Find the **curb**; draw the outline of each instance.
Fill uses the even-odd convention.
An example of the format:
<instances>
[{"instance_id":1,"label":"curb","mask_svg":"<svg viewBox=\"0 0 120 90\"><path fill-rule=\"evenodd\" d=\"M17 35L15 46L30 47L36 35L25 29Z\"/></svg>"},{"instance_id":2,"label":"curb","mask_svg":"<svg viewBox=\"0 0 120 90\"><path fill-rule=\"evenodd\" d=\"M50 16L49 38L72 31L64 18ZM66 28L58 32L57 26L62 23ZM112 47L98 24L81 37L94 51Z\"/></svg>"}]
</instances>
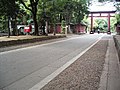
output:
<instances>
[{"instance_id":1,"label":"curb","mask_svg":"<svg viewBox=\"0 0 120 90\"><path fill-rule=\"evenodd\" d=\"M116 49L118 53L119 60L120 62L120 40L118 40L117 35L114 35L113 37L115 44Z\"/></svg>"},{"instance_id":2,"label":"curb","mask_svg":"<svg viewBox=\"0 0 120 90\"><path fill-rule=\"evenodd\" d=\"M29 39L21 39L15 40L5 41L1 41L0 44L0 48L3 47L17 45L29 43L32 43L46 40L52 39L63 38L67 36L65 35L57 35L55 36L47 36L35 38Z\"/></svg>"},{"instance_id":3,"label":"curb","mask_svg":"<svg viewBox=\"0 0 120 90\"><path fill-rule=\"evenodd\" d=\"M108 67L109 63L109 59L108 61L109 53L109 48L110 48L108 43L107 51L106 52L106 56L104 66L100 80L100 82L98 90L107 90L108 76L108 71L109 65ZM110 43L110 40L107 42Z\"/></svg>"}]
</instances>

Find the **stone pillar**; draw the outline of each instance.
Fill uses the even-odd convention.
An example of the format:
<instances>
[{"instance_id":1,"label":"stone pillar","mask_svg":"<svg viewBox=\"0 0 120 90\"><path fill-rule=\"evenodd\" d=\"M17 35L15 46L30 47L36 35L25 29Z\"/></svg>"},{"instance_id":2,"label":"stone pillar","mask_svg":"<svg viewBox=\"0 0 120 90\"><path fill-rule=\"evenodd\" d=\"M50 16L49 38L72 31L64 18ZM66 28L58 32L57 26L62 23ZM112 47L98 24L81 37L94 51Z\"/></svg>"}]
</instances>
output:
<instances>
[{"instance_id":1,"label":"stone pillar","mask_svg":"<svg viewBox=\"0 0 120 90\"><path fill-rule=\"evenodd\" d=\"M93 27L93 13L91 13L91 28L90 33L93 33L93 29L92 31Z\"/></svg>"}]
</instances>

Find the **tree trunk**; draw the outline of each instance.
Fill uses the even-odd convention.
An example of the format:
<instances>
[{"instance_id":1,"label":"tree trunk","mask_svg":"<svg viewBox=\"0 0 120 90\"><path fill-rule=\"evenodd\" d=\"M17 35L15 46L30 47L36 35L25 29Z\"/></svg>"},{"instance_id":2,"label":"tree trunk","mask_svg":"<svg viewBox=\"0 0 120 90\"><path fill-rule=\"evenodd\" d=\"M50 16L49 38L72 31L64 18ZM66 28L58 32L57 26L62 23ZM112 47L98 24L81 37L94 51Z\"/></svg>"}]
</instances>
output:
<instances>
[{"instance_id":1,"label":"tree trunk","mask_svg":"<svg viewBox=\"0 0 120 90\"><path fill-rule=\"evenodd\" d=\"M45 31L47 37L48 35L48 22L46 20L45 25Z\"/></svg>"},{"instance_id":2,"label":"tree trunk","mask_svg":"<svg viewBox=\"0 0 120 90\"><path fill-rule=\"evenodd\" d=\"M10 38L10 24L9 26L10 21L10 17L8 15L8 38Z\"/></svg>"},{"instance_id":3,"label":"tree trunk","mask_svg":"<svg viewBox=\"0 0 120 90\"><path fill-rule=\"evenodd\" d=\"M36 14L33 14L34 27L35 30L34 35L38 35L36 36L40 35L38 33L38 25L36 17Z\"/></svg>"},{"instance_id":4,"label":"tree trunk","mask_svg":"<svg viewBox=\"0 0 120 90\"><path fill-rule=\"evenodd\" d=\"M16 15L13 19L12 24L13 31L12 34L13 35L15 36L18 35L17 28L16 19Z\"/></svg>"},{"instance_id":5,"label":"tree trunk","mask_svg":"<svg viewBox=\"0 0 120 90\"><path fill-rule=\"evenodd\" d=\"M54 23L53 27L54 31L53 29L53 35L56 35L56 24Z\"/></svg>"}]
</instances>

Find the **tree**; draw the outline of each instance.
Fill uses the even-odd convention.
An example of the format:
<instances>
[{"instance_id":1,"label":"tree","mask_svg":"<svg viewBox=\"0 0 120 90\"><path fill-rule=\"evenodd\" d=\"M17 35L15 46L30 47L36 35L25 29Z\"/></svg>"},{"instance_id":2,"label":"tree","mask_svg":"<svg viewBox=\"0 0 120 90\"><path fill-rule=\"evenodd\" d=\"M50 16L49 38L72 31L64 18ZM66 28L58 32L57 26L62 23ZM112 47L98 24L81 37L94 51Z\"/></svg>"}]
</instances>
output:
<instances>
[{"instance_id":1,"label":"tree","mask_svg":"<svg viewBox=\"0 0 120 90\"><path fill-rule=\"evenodd\" d=\"M85 0L79 0L75 3L75 7L74 11L75 11L74 15L76 19L76 22L79 23L81 22L84 17L84 16L89 14L88 9L87 1Z\"/></svg>"},{"instance_id":2,"label":"tree","mask_svg":"<svg viewBox=\"0 0 120 90\"><path fill-rule=\"evenodd\" d=\"M118 23L120 23L120 14L116 14L115 17Z\"/></svg>"},{"instance_id":3,"label":"tree","mask_svg":"<svg viewBox=\"0 0 120 90\"><path fill-rule=\"evenodd\" d=\"M16 27L15 20L16 18L17 12L19 8L18 4L15 2L18 0L11 0L13 1L9 0L1 0L0 3L0 9L1 13L0 11L0 16L2 16L6 18L7 18L8 24L8 33L9 31L8 38L10 35L10 26L9 25L10 19L14 20L14 22L13 21L12 24L14 23L13 29L13 35L15 35L16 29L15 25Z\"/></svg>"},{"instance_id":4,"label":"tree","mask_svg":"<svg viewBox=\"0 0 120 90\"><path fill-rule=\"evenodd\" d=\"M47 27L49 22L50 22L51 15L52 13L51 9L53 6L53 0L40 0L39 4L38 5L38 14L37 12L38 16L39 26L43 31L42 30L43 34L42 32L43 35L48 35L48 27Z\"/></svg>"},{"instance_id":5,"label":"tree","mask_svg":"<svg viewBox=\"0 0 120 90\"><path fill-rule=\"evenodd\" d=\"M114 6L116 7L117 13L118 14L120 14L120 2L116 2ZM117 19L118 19L118 18L117 17Z\"/></svg>"},{"instance_id":6,"label":"tree","mask_svg":"<svg viewBox=\"0 0 120 90\"><path fill-rule=\"evenodd\" d=\"M88 5L89 0L44 0L44 4L42 1L43 0L40 0L38 7L38 13L39 17L42 17L38 19L41 20L43 20L44 14L46 17L50 17L48 18L47 18L50 24L51 22L54 26L54 32L55 30L56 23L61 23L63 19L67 24L68 26L71 22L74 23L80 23L82 19L83 19L86 14L88 14L88 7L89 3Z\"/></svg>"},{"instance_id":7,"label":"tree","mask_svg":"<svg viewBox=\"0 0 120 90\"><path fill-rule=\"evenodd\" d=\"M35 33L33 34L38 35L38 28L37 15L37 8L39 0L28 0L26 1L30 3L29 4L28 6L25 2L25 0L19 0L24 6L24 7L32 13L34 25L35 29Z\"/></svg>"}]
</instances>

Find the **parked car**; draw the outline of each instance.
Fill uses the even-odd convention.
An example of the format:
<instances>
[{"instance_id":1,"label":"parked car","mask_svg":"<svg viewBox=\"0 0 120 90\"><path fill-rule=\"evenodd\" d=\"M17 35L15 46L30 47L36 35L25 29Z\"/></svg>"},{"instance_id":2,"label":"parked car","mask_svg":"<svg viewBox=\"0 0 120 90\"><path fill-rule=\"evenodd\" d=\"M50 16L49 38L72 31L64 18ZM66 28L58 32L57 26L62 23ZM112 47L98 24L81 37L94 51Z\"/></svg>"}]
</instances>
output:
<instances>
[{"instance_id":1,"label":"parked car","mask_svg":"<svg viewBox=\"0 0 120 90\"><path fill-rule=\"evenodd\" d=\"M25 28L30 26L26 25L17 25L17 28L20 35L24 35L27 34ZM33 34L35 30L34 29L34 25L32 25L32 30L28 33L32 35Z\"/></svg>"}]
</instances>

